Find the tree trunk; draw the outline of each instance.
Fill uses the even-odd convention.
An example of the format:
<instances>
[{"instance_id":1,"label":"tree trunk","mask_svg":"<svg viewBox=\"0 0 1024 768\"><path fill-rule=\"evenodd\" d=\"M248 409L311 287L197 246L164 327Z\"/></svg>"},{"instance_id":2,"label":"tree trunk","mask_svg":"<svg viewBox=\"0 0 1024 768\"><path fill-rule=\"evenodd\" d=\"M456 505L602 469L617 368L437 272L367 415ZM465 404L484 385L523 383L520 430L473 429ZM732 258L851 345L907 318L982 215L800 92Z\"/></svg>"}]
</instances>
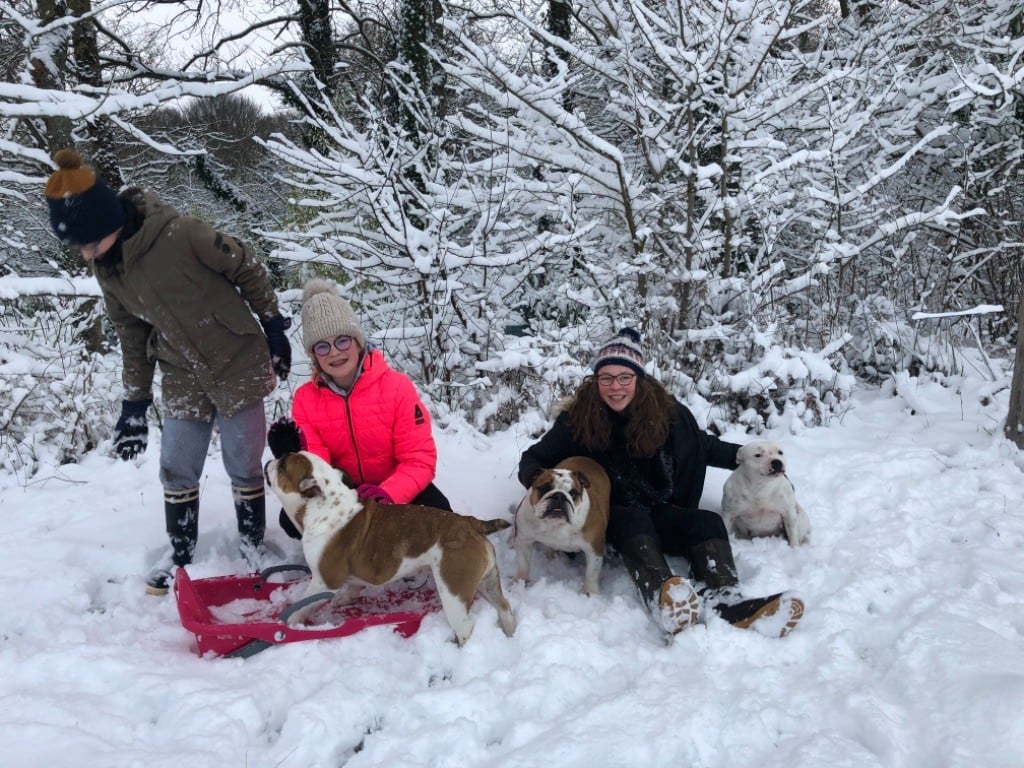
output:
<instances>
[{"instance_id":1,"label":"tree trunk","mask_svg":"<svg viewBox=\"0 0 1024 768\"><path fill-rule=\"evenodd\" d=\"M1007 419L1004 428L1004 435L1020 449L1024 449L1024 290L1020 290L1017 317L1017 334L1015 360ZM1024 10L1013 16L1009 25L1009 33L1018 37L1024 32ZM1021 105L1018 100L1015 109L1018 125L1024 124Z\"/></svg>"},{"instance_id":2,"label":"tree trunk","mask_svg":"<svg viewBox=\"0 0 1024 768\"><path fill-rule=\"evenodd\" d=\"M548 8L547 29L550 33L566 41L571 39L572 6L570 0L550 0ZM545 75L550 78L554 77L557 73L559 60L567 66L570 59L569 54L563 49L554 48L547 52L547 58L544 64ZM566 89L562 96L562 106L567 111L572 113L574 106L574 95L570 90Z\"/></svg>"},{"instance_id":3,"label":"tree trunk","mask_svg":"<svg viewBox=\"0 0 1024 768\"><path fill-rule=\"evenodd\" d=\"M34 85L42 89L55 90L63 90L66 73L69 29L65 27L59 27L52 31L46 32L37 39L35 48L30 55L31 74ZM72 125L69 118L62 116L45 117L47 150L52 157L59 149L72 145ZM37 9L41 26L47 26L67 15L68 10L64 0L37 0Z\"/></svg>"},{"instance_id":4,"label":"tree trunk","mask_svg":"<svg viewBox=\"0 0 1024 768\"><path fill-rule=\"evenodd\" d=\"M107 117L87 119L88 132L92 151L92 163L102 178L116 193L123 183L113 132L113 125ZM78 82L98 88L103 87L95 24L91 17L74 24L72 34L75 70ZM68 8L75 17L83 18L92 12L91 0L68 0Z\"/></svg>"},{"instance_id":5,"label":"tree trunk","mask_svg":"<svg viewBox=\"0 0 1024 768\"><path fill-rule=\"evenodd\" d=\"M439 20L442 13L440 5L436 0L403 0L401 7L402 22L401 27L400 57L409 68L419 92L430 101L428 112L440 114L441 74L433 60L429 50L440 38ZM418 109L404 105L402 124L410 136L422 131Z\"/></svg>"},{"instance_id":6,"label":"tree trunk","mask_svg":"<svg viewBox=\"0 0 1024 768\"><path fill-rule=\"evenodd\" d=\"M307 56L313 68L313 74L320 84L329 100L333 98L336 86L335 66L337 62L337 54L331 21L329 1L325 0L298 0L300 26Z\"/></svg>"},{"instance_id":7,"label":"tree trunk","mask_svg":"<svg viewBox=\"0 0 1024 768\"><path fill-rule=\"evenodd\" d=\"M404 0L401 4L401 30L399 60L406 67L412 82L400 101L401 124L419 156L407 164L404 170L405 179L420 193L426 191L427 171L436 161L436 151L433 144L433 117L443 115L441 73L431 57L430 48L441 38L438 23L442 11L437 0ZM406 210L412 224L422 230L426 225L425 214L411 196L405 200ZM418 94L426 103L410 103L410 95Z\"/></svg>"},{"instance_id":8,"label":"tree trunk","mask_svg":"<svg viewBox=\"0 0 1024 768\"><path fill-rule=\"evenodd\" d=\"M1012 379L1009 410L1004 430L1004 435L1021 449L1024 449L1024 295L1022 295L1018 308L1017 325L1017 338L1014 370Z\"/></svg>"},{"instance_id":9,"label":"tree trunk","mask_svg":"<svg viewBox=\"0 0 1024 768\"><path fill-rule=\"evenodd\" d=\"M872 13L879 7L876 0L839 0L840 15L844 19L848 18L854 11L859 21L866 22L871 20Z\"/></svg>"},{"instance_id":10,"label":"tree trunk","mask_svg":"<svg viewBox=\"0 0 1024 768\"><path fill-rule=\"evenodd\" d=\"M70 30L69 26L57 26L38 37L29 58L31 74L34 85L42 89L61 91L65 89L68 61ZM51 157L59 150L73 145L72 121L64 116L44 117L46 150ZM37 9L41 27L52 25L69 14L65 0L37 0ZM57 263L66 271L72 274L81 274L85 267L76 251L58 245ZM46 173L51 172L52 168L46 168Z\"/></svg>"},{"instance_id":11,"label":"tree trunk","mask_svg":"<svg viewBox=\"0 0 1024 768\"><path fill-rule=\"evenodd\" d=\"M299 86L305 97L306 104L289 92L284 93L286 102L300 112L312 112L311 117L329 122L331 118L329 106L333 103L337 85L335 70L338 60L328 0L298 0L299 22L305 54L312 68L312 73L298 78ZM315 126L308 126L304 129L303 140L307 147L326 152L330 143L324 135L324 130Z\"/></svg>"}]
</instances>

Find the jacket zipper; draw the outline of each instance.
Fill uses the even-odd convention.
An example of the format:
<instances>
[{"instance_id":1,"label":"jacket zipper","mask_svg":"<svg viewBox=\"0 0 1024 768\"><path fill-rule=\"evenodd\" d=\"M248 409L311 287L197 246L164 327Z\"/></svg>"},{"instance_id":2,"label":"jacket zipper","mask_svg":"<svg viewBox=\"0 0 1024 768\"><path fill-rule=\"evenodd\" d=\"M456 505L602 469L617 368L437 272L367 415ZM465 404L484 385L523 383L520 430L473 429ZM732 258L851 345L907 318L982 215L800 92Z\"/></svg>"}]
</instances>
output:
<instances>
[{"instance_id":1,"label":"jacket zipper","mask_svg":"<svg viewBox=\"0 0 1024 768\"><path fill-rule=\"evenodd\" d=\"M359 451L358 446L353 429L352 417L350 408L349 399L345 396L341 396L345 404L348 430L351 443L353 448L353 452L356 458L359 475L357 485L365 482L364 472L362 468L361 455Z\"/></svg>"}]
</instances>

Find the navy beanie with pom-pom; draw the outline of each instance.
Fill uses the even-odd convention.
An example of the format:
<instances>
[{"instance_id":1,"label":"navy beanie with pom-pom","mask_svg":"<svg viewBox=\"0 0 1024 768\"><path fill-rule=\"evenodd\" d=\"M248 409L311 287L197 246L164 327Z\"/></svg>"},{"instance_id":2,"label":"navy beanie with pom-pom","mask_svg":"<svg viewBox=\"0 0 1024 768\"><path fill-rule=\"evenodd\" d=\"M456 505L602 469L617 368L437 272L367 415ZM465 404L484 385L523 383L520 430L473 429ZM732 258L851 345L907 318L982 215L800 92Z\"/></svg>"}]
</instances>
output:
<instances>
[{"instance_id":1,"label":"navy beanie with pom-pom","mask_svg":"<svg viewBox=\"0 0 1024 768\"><path fill-rule=\"evenodd\" d=\"M595 375L602 366L614 364L631 368L641 377L645 376L643 354L641 346L641 337L638 331L629 327L621 329L601 347L594 360L592 367Z\"/></svg>"},{"instance_id":2,"label":"navy beanie with pom-pom","mask_svg":"<svg viewBox=\"0 0 1024 768\"><path fill-rule=\"evenodd\" d=\"M45 189L51 227L61 242L73 246L87 245L101 240L125 225L125 215L120 200L110 187L88 166L83 165L81 154L71 148L65 148L55 154L54 159L59 168L50 177Z\"/></svg>"}]
</instances>

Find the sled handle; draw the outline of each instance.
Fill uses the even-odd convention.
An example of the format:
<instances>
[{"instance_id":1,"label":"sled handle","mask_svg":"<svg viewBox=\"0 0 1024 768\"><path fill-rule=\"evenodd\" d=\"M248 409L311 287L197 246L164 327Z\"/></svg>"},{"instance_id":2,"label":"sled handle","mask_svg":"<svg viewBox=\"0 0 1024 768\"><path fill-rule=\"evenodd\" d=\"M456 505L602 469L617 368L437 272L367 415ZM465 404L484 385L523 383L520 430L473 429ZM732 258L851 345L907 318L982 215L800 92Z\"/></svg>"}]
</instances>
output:
<instances>
[{"instance_id":1,"label":"sled handle","mask_svg":"<svg viewBox=\"0 0 1024 768\"><path fill-rule=\"evenodd\" d=\"M274 645L274 643L260 639L253 639L233 651L224 655L224 658L248 658Z\"/></svg>"},{"instance_id":2,"label":"sled handle","mask_svg":"<svg viewBox=\"0 0 1024 768\"><path fill-rule=\"evenodd\" d=\"M249 658L275 645L275 642L261 639L253 639L236 649L224 655L225 658ZM278 620L282 623L286 623L289 617L299 610L314 603L334 598L335 592L325 591L304 598L291 605L281 613ZM288 571L292 566L275 566L263 572L273 571L277 568ZM278 633L282 640L284 633Z\"/></svg>"},{"instance_id":3,"label":"sled handle","mask_svg":"<svg viewBox=\"0 0 1024 768\"><path fill-rule=\"evenodd\" d=\"M279 573L291 571L300 571L310 575L311 571L308 566L300 564L279 564L267 568L259 572L260 578L265 581L272 575Z\"/></svg>"},{"instance_id":4,"label":"sled handle","mask_svg":"<svg viewBox=\"0 0 1024 768\"><path fill-rule=\"evenodd\" d=\"M283 623L286 623L288 619L298 611L314 603L335 598L335 593L330 591L326 591L308 596L296 602L290 606L279 615L278 620Z\"/></svg>"}]
</instances>

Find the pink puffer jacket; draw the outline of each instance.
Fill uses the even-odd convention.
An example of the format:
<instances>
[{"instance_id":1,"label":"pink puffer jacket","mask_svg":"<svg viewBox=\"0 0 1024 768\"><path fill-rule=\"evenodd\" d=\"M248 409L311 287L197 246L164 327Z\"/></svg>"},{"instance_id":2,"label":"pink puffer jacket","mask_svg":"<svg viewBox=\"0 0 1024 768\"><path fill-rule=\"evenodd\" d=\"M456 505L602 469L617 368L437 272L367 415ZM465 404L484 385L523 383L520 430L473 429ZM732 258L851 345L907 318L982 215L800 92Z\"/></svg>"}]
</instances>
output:
<instances>
[{"instance_id":1,"label":"pink puffer jacket","mask_svg":"<svg viewBox=\"0 0 1024 768\"><path fill-rule=\"evenodd\" d=\"M396 503L408 503L433 481L436 472L437 454L428 411L421 401L411 380L388 366L380 350L371 350L364 359L362 372L347 397L339 395L319 379L306 383L295 392L292 409L294 419L302 431L309 450L348 474L355 483L370 483L382 487Z\"/></svg>"}]
</instances>

